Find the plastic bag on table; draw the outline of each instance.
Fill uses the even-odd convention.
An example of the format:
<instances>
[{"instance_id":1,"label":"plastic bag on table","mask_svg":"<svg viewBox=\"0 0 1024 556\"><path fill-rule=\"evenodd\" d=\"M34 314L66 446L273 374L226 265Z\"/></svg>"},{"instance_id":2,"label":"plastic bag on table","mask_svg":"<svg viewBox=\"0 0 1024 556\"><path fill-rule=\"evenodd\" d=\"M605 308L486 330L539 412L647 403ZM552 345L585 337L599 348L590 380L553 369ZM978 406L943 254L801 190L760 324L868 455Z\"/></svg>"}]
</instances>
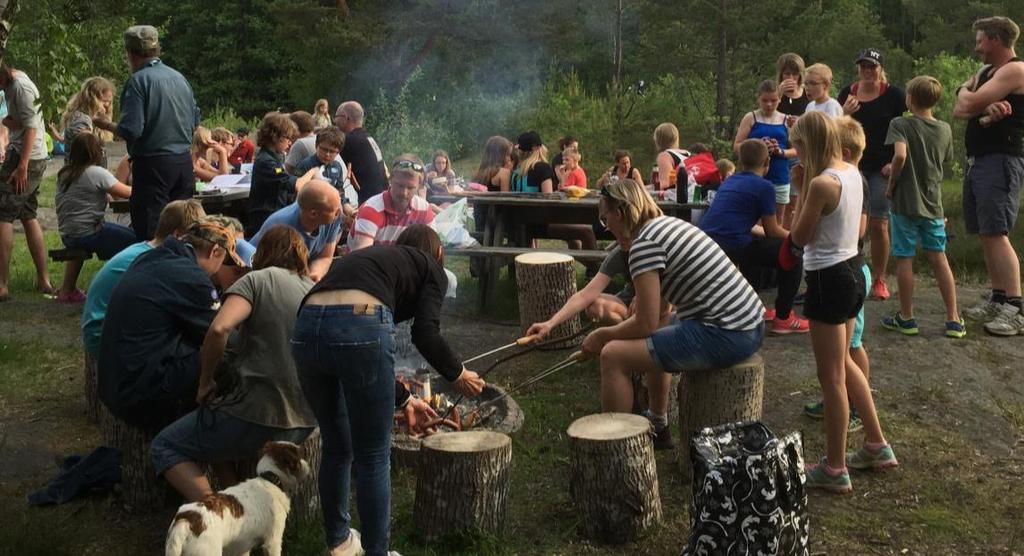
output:
<instances>
[{"instance_id":1,"label":"plastic bag on table","mask_svg":"<svg viewBox=\"0 0 1024 556\"><path fill-rule=\"evenodd\" d=\"M795 431L778 439L769 428L760 422L742 422L702 429L691 441L690 454L693 471L691 519L691 530L688 544L682 555L753 554L778 555L808 555L808 516L801 434Z\"/></svg>"},{"instance_id":2,"label":"plastic bag on table","mask_svg":"<svg viewBox=\"0 0 1024 556\"><path fill-rule=\"evenodd\" d=\"M438 234L445 248L462 248L480 245L470 234L466 227L466 223L470 218L468 200L463 198L447 207L435 216L432 226Z\"/></svg>"}]
</instances>

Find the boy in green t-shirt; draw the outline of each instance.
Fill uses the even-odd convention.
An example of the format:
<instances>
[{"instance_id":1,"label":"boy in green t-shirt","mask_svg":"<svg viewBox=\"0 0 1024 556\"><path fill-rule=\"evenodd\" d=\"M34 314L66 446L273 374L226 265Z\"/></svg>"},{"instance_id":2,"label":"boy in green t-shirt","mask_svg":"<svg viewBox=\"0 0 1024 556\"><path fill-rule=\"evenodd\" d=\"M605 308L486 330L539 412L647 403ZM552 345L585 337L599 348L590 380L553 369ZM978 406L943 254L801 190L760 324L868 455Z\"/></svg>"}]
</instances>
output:
<instances>
[{"instance_id":1,"label":"boy in green t-shirt","mask_svg":"<svg viewBox=\"0 0 1024 556\"><path fill-rule=\"evenodd\" d=\"M952 157L952 133L949 125L933 117L932 108L939 102L942 87L938 80L929 76L917 76L909 82L907 88L907 104L912 116L894 118L890 123L885 145L893 145L894 151L886 196L892 200L891 229L892 255L897 258L896 273L898 279L900 311L882 319L882 326L909 335L918 335L918 327L913 312L913 262L918 241L928 256L946 309L945 335L959 339L966 336L966 328L957 310L955 281L945 253L946 237L941 196L943 164Z\"/></svg>"}]
</instances>

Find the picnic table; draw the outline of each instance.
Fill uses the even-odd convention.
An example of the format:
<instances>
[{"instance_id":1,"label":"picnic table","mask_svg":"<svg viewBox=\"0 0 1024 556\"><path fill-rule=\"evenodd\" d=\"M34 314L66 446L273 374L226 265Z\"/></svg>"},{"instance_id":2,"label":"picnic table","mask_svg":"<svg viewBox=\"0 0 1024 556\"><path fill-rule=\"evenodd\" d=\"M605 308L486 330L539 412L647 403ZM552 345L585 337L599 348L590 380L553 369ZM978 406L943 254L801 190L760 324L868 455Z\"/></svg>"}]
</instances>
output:
<instances>
[{"instance_id":1,"label":"picnic table","mask_svg":"<svg viewBox=\"0 0 1024 556\"><path fill-rule=\"evenodd\" d=\"M234 217L246 225L249 192L249 188L232 188L230 189L221 189L215 192L198 194L192 197L200 201L205 211L209 214L221 214ZM114 213L129 213L129 202L126 198L110 201L110 207Z\"/></svg>"},{"instance_id":2,"label":"picnic table","mask_svg":"<svg viewBox=\"0 0 1024 556\"><path fill-rule=\"evenodd\" d=\"M487 257L487 263L476 268L480 285L480 306L490 305L496 299L496 286L502 260L530 250L526 230L529 225L556 224L598 225L598 195L581 198L568 198L563 194L502 193L483 193L466 195L434 196L434 203L452 202L464 197L468 198L475 211L482 211L486 214L481 247L450 251L449 254ZM707 204L681 203L661 200L656 202L666 215L688 220L692 210L706 208ZM582 262L603 259L605 252L601 250L578 251L554 250L567 252Z\"/></svg>"}]
</instances>

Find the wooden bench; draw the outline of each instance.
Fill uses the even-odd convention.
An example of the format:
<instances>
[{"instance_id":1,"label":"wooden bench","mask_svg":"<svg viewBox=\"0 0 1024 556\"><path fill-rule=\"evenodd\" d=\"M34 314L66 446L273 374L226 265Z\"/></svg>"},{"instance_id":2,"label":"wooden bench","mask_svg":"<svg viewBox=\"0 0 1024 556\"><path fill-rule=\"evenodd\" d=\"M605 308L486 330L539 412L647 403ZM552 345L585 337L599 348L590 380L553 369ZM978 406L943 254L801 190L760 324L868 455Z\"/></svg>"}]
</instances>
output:
<instances>
[{"instance_id":1,"label":"wooden bench","mask_svg":"<svg viewBox=\"0 0 1024 556\"><path fill-rule=\"evenodd\" d=\"M83 261L91 259L95 253L83 249L65 248L63 249L52 249L48 251L49 257L54 261L59 262L63 262L75 260L79 260Z\"/></svg>"},{"instance_id":2,"label":"wooden bench","mask_svg":"<svg viewBox=\"0 0 1024 556\"><path fill-rule=\"evenodd\" d=\"M541 251L563 254L571 256L578 262L602 262L607 256L609 252L604 250L580 250L519 247L509 247L505 246L499 247L476 246L467 248L445 249L445 256L462 256L494 258L512 260L517 256L527 253Z\"/></svg>"}]
</instances>

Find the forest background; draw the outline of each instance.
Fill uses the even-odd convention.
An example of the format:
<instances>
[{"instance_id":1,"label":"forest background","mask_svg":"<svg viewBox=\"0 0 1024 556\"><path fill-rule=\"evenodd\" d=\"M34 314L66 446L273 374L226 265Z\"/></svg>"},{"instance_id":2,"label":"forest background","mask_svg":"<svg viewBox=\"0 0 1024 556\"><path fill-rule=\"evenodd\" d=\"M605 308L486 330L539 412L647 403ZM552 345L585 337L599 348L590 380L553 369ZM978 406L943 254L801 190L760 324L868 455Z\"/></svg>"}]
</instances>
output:
<instances>
[{"instance_id":1,"label":"forest background","mask_svg":"<svg viewBox=\"0 0 1024 556\"><path fill-rule=\"evenodd\" d=\"M267 110L311 110L317 98L328 98L332 111L339 102L356 98L367 108L366 127L390 156L410 151L427 157L434 148L448 149L454 159L476 159L486 138L497 133L510 137L526 129L538 130L552 148L562 134L580 137L586 166L609 164L615 148L631 149L636 166L649 169L655 155L651 135L655 125L668 120L680 126L683 146L699 141L713 145L721 156L726 154L740 116L756 107L754 90L761 80L775 77L775 61L781 52L798 52L808 63L825 62L835 71L832 95L856 77L856 53L867 47L883 49L889 81L901 86L914 75L929 74L941 79L946 91L937 116L951 122L952 90L981 66L973 55L972 21L982 16L1005 15L1024 24L1024 3L1017 0L779 0L769 3L735 0L319 0L223 0L215 2L148 0L36 0L21 3L9 44L9 63L27 72L41 89L46 119L56 122L68 98L90 75L104 75L120 87L128 72L121 35L130 24L151 24L160 28L163 60L190 79L207 125L253 126ZM962 135L963 123L954 122L954 132Z\"/></svg>"}]
</instances>

